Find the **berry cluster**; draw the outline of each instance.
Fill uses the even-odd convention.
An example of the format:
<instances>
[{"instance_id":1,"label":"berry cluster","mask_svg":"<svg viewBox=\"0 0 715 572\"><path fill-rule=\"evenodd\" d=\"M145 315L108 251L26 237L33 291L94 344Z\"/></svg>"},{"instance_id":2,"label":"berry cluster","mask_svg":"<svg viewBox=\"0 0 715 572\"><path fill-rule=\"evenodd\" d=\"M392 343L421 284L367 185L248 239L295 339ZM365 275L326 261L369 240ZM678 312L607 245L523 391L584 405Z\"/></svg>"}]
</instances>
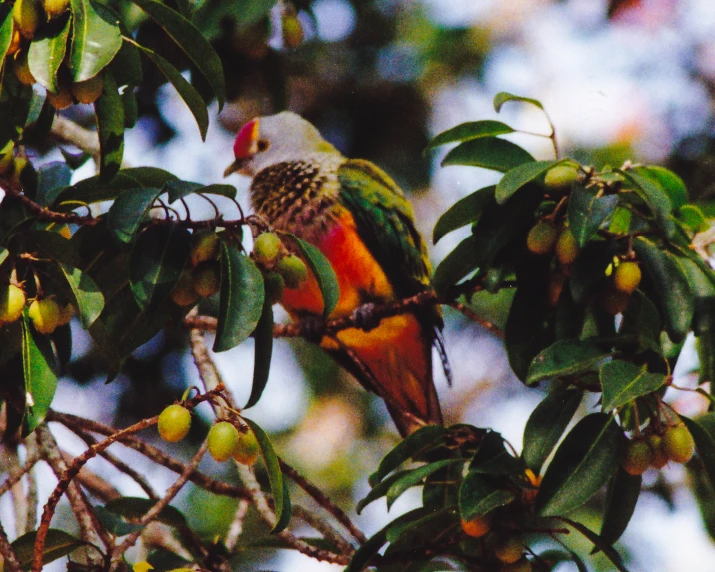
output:
<instances>
[{"instance_id":1,"label":"berry cluster","mask_svg":"<svg viewBox=\"0 0 715 572\"><path fill-rule=\"evenodd\" d=\"M27 308L27 314L35 329L41 334L52 334L57 327L69 323L75 312L74 306L70 303L61 306L51 297L46 298L36 298L32 300ZM19 320L25 310L27 302L26 294L21 284L13 280L0 293L0 325L14 322Z\"/></svg>"},{"instance_id":2,"label":"berry cluster","mask_svg":"<svg viewBox=\"0 0 715 572\"><path fill-rule=\"evenodd\" d=\"M308 270L302 259L297 255L287 253L280 239L274 232L264 232L255 238L253 252L253 258L263 271L266 294L273 303L281 301L285 288L298 289L306 283L308 276Z\"/></svg>"},{"instance_id":3,"label":"berry cluster","mask_svg":"<svg viewBox=\"0 0 715 572\"><path fill-rule=\"evenodd\" d=\"M208 451L217 462L224 462L231 458L242 464L251 465L255 463L258 457L260 448L255 435L249 427L241 427L240 431L233 422L224 420L214 423L208 433L207 439ZM159 416L158 423L158 430L161 437L168 442L177 442L181 440L188 434L191 424L191 413L187 408L179 404L174 404L165 408Z\"/></svg>"},{"instance_id":4,"label":"berry cluster","mask_svg":"<svg viewBox=\"0 0 715 572\"><path fill-rule=\"evenodd\" d=\"M220 237L212 230L207 231L197 231L193 237L193 244L187 266L184 270L171 293L172 300L178 305L184 307L194 305L200 297L207 298L218 292L221 278L219 259L220 251Z\"/></svg>"},{"instance_id":5,"label":"berry cluster","mask_svg":"<svg viewBox=\"0 0 715 572\"><path fill-rule=\"evenodd\" d=\"M692 436L686 425L680 424L667 427L662 433L654 432L647 435L640 435L633 440L629 440L622 455L621 464L624 470L632 475L639 475L643 473L650 467L661 469L669 460L678 463L685 463L693 457L695 450L695 444Z\"/></svg>"}]
</instances>

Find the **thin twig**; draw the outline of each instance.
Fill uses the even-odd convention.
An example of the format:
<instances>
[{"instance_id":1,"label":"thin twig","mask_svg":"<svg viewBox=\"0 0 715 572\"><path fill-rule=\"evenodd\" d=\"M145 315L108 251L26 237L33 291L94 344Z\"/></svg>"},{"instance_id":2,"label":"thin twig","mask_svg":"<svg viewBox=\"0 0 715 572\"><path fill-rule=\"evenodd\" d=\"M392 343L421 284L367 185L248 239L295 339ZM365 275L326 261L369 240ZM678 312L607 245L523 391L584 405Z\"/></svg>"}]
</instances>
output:
<instances>
[{"instance_id":1,"label":"thin twig","mask_svg":"<svg viewBox=\"0 0 715 572\"><path fill-rule=\"evenodd\" d=\"M50 134L54 138L73 145L79 149L91 155L95 158L99 158L100 152L99 139L96 132L84 128L72 121L60 115L56 115L53 122Z\"/></svg>"},{"instance_id":2,"label":"thin twig","mask_svg":"<svg viewBox=\"0 0 715 572\"><path fill-rule=\"evenodd\" d=\"M332 543L339 552L345 554L352 554L355 549L350 543L333 528L312 512L299 505L294 505L292 512L293 516L301 520L310 526L324 537L328 542Z\"/></svg>"},{"instance_id":3,"label":"thin twig","mask_svg":"<svg viewBox=\"0 0 715 572\"><path fill-rule=\"evenodd\" d=\"M4 570L7 572L21 572L22 569L12 548L1 522L0 523L0 554L3 558Z\"/></svg>"},{"instance_id":4,"label":"thin twig","mask_svg":"<svg viewBox=\"0 0 715 572\"><path fill-rule=\"evenodd\" d=\"M36 452L34 455L28 455L26 460L24 466L20 467L14 472L10 472L9 476L0 486L0 497L6 493L20 481L27 472L31 470L39 460L39 456Z\"/></svg>"}]
</instances>

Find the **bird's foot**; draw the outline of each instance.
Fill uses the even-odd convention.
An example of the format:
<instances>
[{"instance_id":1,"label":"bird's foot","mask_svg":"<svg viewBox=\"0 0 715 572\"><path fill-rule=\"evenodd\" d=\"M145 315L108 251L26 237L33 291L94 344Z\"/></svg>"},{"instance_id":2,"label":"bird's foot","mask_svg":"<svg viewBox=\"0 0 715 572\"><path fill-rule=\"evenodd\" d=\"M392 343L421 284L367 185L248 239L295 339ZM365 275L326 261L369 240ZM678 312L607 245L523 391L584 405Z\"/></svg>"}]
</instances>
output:
<instances>
[{"instance_id":1,"label":"bird's foot","mask_svg":"<svg viewBox=\"0 0 715 572\"><path fill-rule=\"evenodd\" d=\"M300 335L308 341L316 344L320 342L325 332L325 321L322 317L314 316L305 316L300 319Z\"/></svg>"},{"instance_id":2,"label":"bird's foot","mask_svg":"<svg viewBox=\"0 0 715 572\"><path fill-rule=\"evenodd\" d=\"M380 324L381 318L376 312L377 305L370 302L360 306L353 312L352 317L356 327L368 332L376 328Z\"/></svg>"}]
</instances>

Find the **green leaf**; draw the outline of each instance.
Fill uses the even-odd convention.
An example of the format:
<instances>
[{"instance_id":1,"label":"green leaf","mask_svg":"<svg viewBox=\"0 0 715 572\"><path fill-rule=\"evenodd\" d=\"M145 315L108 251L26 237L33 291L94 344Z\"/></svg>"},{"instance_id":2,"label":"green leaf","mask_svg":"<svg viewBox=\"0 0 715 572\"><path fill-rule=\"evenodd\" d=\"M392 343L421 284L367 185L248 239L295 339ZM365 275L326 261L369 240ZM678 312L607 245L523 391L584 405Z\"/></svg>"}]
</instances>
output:
<instances>
[{"instance_id":1,"label":"green leaf","mask_svg":"<svg viewBox=\"0 0 715 572\"><path fill-rule=\"evenodd\" d=\"M574 185L569 200L567 214L570 229L579 247L583 248L603 225L614 215L618 202L618 195L610 195L599 197L578 185Z\"/></svg>"},{"instance_id":2,"label":"green leaf","mask_svg":"<svg viewBox=\"0 0 715 572\"><path fill-rule=\"evenodd\" d=\"M160 193L158 189L152 188L128 189L118 195L108 212L107 219L107 225L114 233L119 240L125 243L130 243L144 219Z\"/></svg>"},{"instance_id":3,"label":"green leaf","mask_svg":"<svg viewBox=\"0 0 715 572\"><path fill-rule=\"evenodd\" d=\"M599 377L602 385L603 392L602 401L602 407L604 411L610 411L621 407L636 398L652 392L660 388L666 380L666 376L662 374L647 373L647 366L640 367L630 362L619 360L614 360L603 365L600 369Z\"/></svg>"},{"instance_id":4,"label":"green leaf","mask_svg":"<svg viewBox=\"0 0 715 572\"><path fill-rule=\"evenodd\" d=\"M6 260L9 255L9 251L8 249L4 247L0 247L0 266Z\"/></svg>"},{"instance_id":5,"label":"green leaf","mask_svg":"<svg viewBox=\"0 0 715 572\"><path fill-rule=\"evenodd\" d=\"M48 90L54 93L58 93L57 73L65 57L70 27L70 19L66 18L63 27L54 29L49 35L39 35L34 38L30 45L27 56L30 71L37 82Z\"/></svg>"},{"instance_id":6,"label":"green leaf","mask_svg":"<svg viewBox=\"0 0 715 572\"><path fill-rule=\"evenodd\" d=\"M527 378L527 384L532 385L546 379L570 375L590 370L597 363L612 354L589 342L573 339L564 339L555 342L536 356L530 365Z\"/></svg>"},{"instance_id":7,"label":"green leaf","mask_svg":"<svg viewBox=\"0 0 715 572\"><path fill-rule=\"evenodd\" d=\"M527 103L535 106L542 110L543 110L543 106L539 100L528 98L512 94L508 92L500 92L495 95L493 102L493 105L496 112L499 113L503 104L509 101L515 101Z\"/></svg>"},{"instance_id":8,"label":"green leaf","mask_svg":"<svg viewBox=\"0 0 715 572\"><path fill-rule=\"evenodd\" d=\"M0 107L3 111L0 114L0 148L4 147L8 140L17 140L17 139L24 127L29 113L33 91L31 87L21 84L14 73L0 74Z\"/></svg>"},{"instance_id":9,"label":"green leaf","mask_svg":"<svg viewBox=\"0 0 715 572\"><path fill-rule=\"evenodd\" d=\"M516 499L516 494L512 491L498 489L493 485L482 475L471 470L464 478L459 489L459 509L462 520L471 520L475 518L484 516L496 508L507 505Z\"/></svg>"},{"instance_id":10,"label":"green leaf","mask_svg":"<svg viewBox=\"0 0 715 572\"><path fill-rule=\"evenodd\" d=\"M680 177L673 172L661 166L645 166L636 168L636 172L651 179L666 192L674 209L681 209L688 201L688 194L686 186Z\"/></svg>"},{"instance_id":11,"label":"green leaf","mask_svg":"<svg viewBox=\"0 0 715 572\"><path fill-rule=\"evenodd\" d=\"M642 477L629 474L620 466L610 483L607 496L606 505L600 535L603 542L611 545L619 539L625 530L633 514L641 491Z\"/></svg>"},{"instance_id":12,"label":"green leaf","mask_svg":"<svg viewBox=\"0 0 715 572\"><path fill-rule=\"evenodd\" d=\"M139 235L133 248L129 271L131 287L140 308L144 309L151 306L156 306L166 299L177 282L185 267L191 247L191 235L188 230L177 225L152 225Z\"/></svg>"},{"instance_id":13,"label":"green leaf","mask_svg":"<svg viewBox=\"0 0 715 572\"><path fill-rule=\"evenodd\" d=\"M154 0L133 0L131 1L146 12L175 42L178 48L182 50L199 70L210 86L219 103L219 110L223 107L225 96L225 83L223 66L219 57L208 41L204 38L196 27L177 12L161 3Z\"/></svg>"},{"instance_id":14,"label":"green leaf","mask_svg":"<svg viewBox=\"0 0 715 572\"><path fill-rule=\"evenodd\" d=\"M552 391L534 410L527 421L524 431L522 456L526 464L536 475L540 474L544 463L558 442L579 406L584 393L580 390L572 388L564 391Z\"/></svg>"},{"instance_id":15,"label":"green leaf","mask_svg":"<svg viewBox=\"0 0 715 572\"><path fill-rule=\"evenodd\" d=\"M657 181L650 177L639 168L624 170L616 169L615 171L624 176L632 185L635 191L644 201L656 218L666 237L671 238L675 232L675 225L671 217L673 210L673 204L670 198Z\"/></svg>"},{"instance_id":16,"label":"green leaf","mask_svg":"<svg viewBox=\"0 0 715 572\"><path fill-rule=\"evenodd\" d=\"M691 326L694 310L694 297L687 277L684 270L677 262L674 256L661 249L651 240L641 236L634 239L633 248L643 262L648 276L656 293L669 337L675 342L681 341L688 332Z\"/></svg>"},{"instance_id":17,"label":"green leaf","mask_svg":"<svg viewBox=\"0 0 715 572\"><path fill-rule=\"evenodd\" d=\"M100 315L104 307L104 297L98 286L87 273L83 272L79 269L63 265L60 266L74 297L74 304L77 309L83 328L88 329Z\"/></svg>"},{"instance_id":18,"label":"green leaf","mask_svg":"<svg viewBox=\"0 0 715 572\"><path fill-rule=\"evenodd\" d=\"M459 165L480 167L501 172L506 172L513 168L525 163L534 161L533 157L521 147L509 141L493 137L486 137L463 142L448 153L440 165L445 166Z\"/></svg>"},{"instance_id":19,"label":"green leaf","mask_svg":"<svg viewBox=\"0 0 715 572\"><path fill-rule=\"evenodd\" d=\"M282 505L282 509L280 517L277 521L272 531L272 533L276 534L284 530L288 525L292 516L292 505L287 479L283 478Z\"/></svg>"},{"instance_id":20,"label":"green leaf","mask_svg":"<svg viewBox=\"0 0 715 572\"><path fill-rule=\"evenodd\" d=\"M518 190L528 183L536 179L541 175L549 170L554 166L564 162L542 161L533 161L522 164L507 171L496 186L495 198L499 204L503 204Z\"/></svg>"},{"instance_id":21,"label":"green leaf","mask_svg":"<svg viewBox=\"0 0 715 572\"><path fill-rule=\"evenodd\" d=\"M290 513L290 504L286 504L284 495L287 495L287 489L284 489L284 477L280 467L280 463L271 443L264 431L255 423L249 419L243 418L253 431L258 441L262 454L268 475L271 490L273 494L274 504L274 509L277 521L276 525L271 532L276 533L282 531L277 526L287 524L290 514L287 519L283 511ZM276 493L281 490L281 494Z\"/></svg>"},{"instance_id":22,"label":"green leaf","mask_svg":"<svg viewBox=\"0 0 715 572\"><path fill-rule=\"evenodd\" d=\"M192 194L211 194L218 195L233 199L236 197L237 191L234 186L226 184L220 184L204 185L197 183L186 181L177 180L169 180L164 186L164 190L168 192L168 204Z\"/></svg>"},{"instance_id":23,"label":"green leaf","mask_svg":"<svg viewBox=\"0 0 715 572\"><path fill-rule=\"evenodd\" d=\"M272 354L273 344L273 329L274 323L272 305L268 297L265 297L263 306L262 313L255 330L254 335L255 346L254 347L254 369L251 393L247 402L243 409L248 409L258 402L267 384Z\"/></svg>"},{"instance_id":24,"label":"green leaf","mask_svg":"<svg viewBox=\"0 0 715 572\"><path fill-rule=\"evenodd\" d=\"M142 80L142 63L139 54L139 48L135 45L125 40L111 63L110 68L116 81L119 86L137 86L141 84Z\"/></svg>"},{"instance_id":25,"label":"green leaf","mask_svg":"<svg viewBox=\"0 0 715 572\"><path fill-rule=\"evenodd\" d=\"M240 253L236 247L230 246L222 241L221 266L221 286L217 330L213 348L215 352L225 351L236 346L246 339L255 329L262 314L265 295L262 274L253 261Z\"/></svg>"},{"instance_id":26,"label":"green leaf","mask_svg":"<svg viewBox=\"0 0 715 572\"><path fill-rule=\"evenodd\" d=\"M395 480L388 489L386 493L387 507L389 510L397 499L406 491L410 488L419 484L427 477L433 473L446 466L457 462L463 462L462 459L443 459L405 472L400 478Z\"/></svg>"},{"instance_id":27,"label":"green leaf","mask_svg":"<svg viewBox=\"0 0 715 572\"><path fill-rule=\"evenodd\" d=\"M103 527L110 533L116 536L124 536L141 529L140 525L127 522L122 517L115 513L108 510L102 506L98 505L93 507L94 511Z\"/></svg>"},{"instance_id":28,"label":"green leaf","mask_svg":"<svg viewBox=\"0 0 715 572\"><path fill-rule=\"evenodd\" d=\"M337 305L340 295L339 287L336 275L330 263L317 247L292 235L288 235L294 240L302 255L316 279L324 301L323 316L329 316Z\"/></svg>"},{"instance_id":29,"label":"green leaf","mask_svg":"<svg viewBox=\"0 0 715 572\"><path fill-rule=\"evenodd\" d=\"M419 429L405 438L382 459L376 471L368 479L370 485L374 486L378 483L388 474L409 459L416 457L423 453L432 449L442 443L446 434L445 428L437 425L428 425Z\"/></svg>"},{"instance_id":30,"label":"green leaf","mask_svg":"<svg viewBox=\"0 0 715 572\"><path fill-rule=\"evenodd\" d=\"M438 294L443 294L451 287L477 268L479 261L477 258L477 251L478 245L473 236L469 236L460 242L442 261L435 270L432 279L433 286Z\"/></svg>"},{"instance_id":31,"label":"green leaf","mask_svg":"<svg viewBox=\"0 0 715 572\"><path fill-rule=\"evenodd\" d=\"M402 470L392 474L383 480L375 484L366 496L357 503L355 509L357 514L359 515L365 507L374 501L386 495L391 486L402 478L410 474L411 470Z\"/></svg>"},{"instance_id":32,"label":"green leaf","mask_svg":"<svg viewBox=\"0 0 715 572\"><path fill-rule=\"evenodd\" d=\"M455 508L452 506L426 515L419 518L412 519L395 526L391 526L387 532L387 541L393 544L388 550L390 551L394 548L396 544L404 542L412 543L430 541L434 536L435 532L441 533L446 531L448 527L457 527L459 523Z\"/></svg>"},{"instance_id":33,"label":"green leaf","mask_svg":"<svg viewBox=\"0 0 715 572\"><path fill-rule=\"evenodd\" d=\"M435 244L445 235L468 224L478 221L484 210L491 201L494 195L495 187L491 186L476 191L454 203L446 212L442 214L435 225L433 233L433 243Z\"/></svg>"},{"instance_id":34,"label":"green leaf","mask_svg":"<svg viewBox=\"0 0 715 572\"><path fill-rule=\"evenodd\" d=\"M104 506L104 510L129 520L133 520L140 519L156 504L156 500L137 497L130 497L126 496L115 499L109 502ZM186 517L176 508L170 505L163 508L158 515L156 520L174 528L180 528L186 526Z\"/></svg>"},{"instance_id":35,"label":"green leaf","mask_svg":"<svg viewBox=\"0 0 715 572\"><path fill-rule=\"evenodd\" d=\"M695 205L687 204L679 208L677 214L678 218L694 232L697 233L707 231L710 227L710 225L701 209Z\"/></svg>"},{"instance_id":36,"label":"green leaf","mask_svg":"<svg viewBox=\"0 0 715 572\"><path fill-rule=\"evenodd\" d=\"M12 5L8 3L0 4L0 61L3 61L12 41L13 30Z\"/></svg>"},{"instance_id":37,"label":"green leaf","mask_svg":"<svg viewBox=\"0 0 715 572\"><path fill-rule=\"evenodd\" d=\"M486 137L491 137L513 133L515 130L502 122L491 120L484 120L480 121L462 123L439 134L430 142L428 150L448 143L459 142Z\"/></svg>"},{"instance_id":38,"label":"green leaf","mask_svg":"<svg viewBox=\"0 0 715 572\"><path fill-rule=\"evenodd\" d=\"M660 336L663 328L661 319L657 309L652 301L640 291L635 291L631 296L628 306L623 314L623 318L621 326L618 333L625 336L632 335L636 337L639 347L661 353L661 343Z\"/></svg>"},{"instance_id":39,"label":"green leaf","mask_svg":"<svg viewBox=\"0 0 715 572\"><path fill-rule=\"evenodd\" d=\"M22 321L22 356L25 390L27 397L27 409L24 424L23 435L29 435L43 421L53 399L57 385L57 376L55 370L55 360L51 345L48 337L34 333L28 317L24 317Z\"/></svg>"},{"instance_id":40,"label":"green leaf","mask_svg":"<svg viewBox=\"0 0 715 572\"><path fill-rule=\"evenodd\" d=\"M183 76L174 66L161 56L152 50L139 46L143 51L152 61L166 78L175 88L179 95L186 104L194 117L197 123L203 141L205 141L209 120L206 104L199 93Z\"/></svg>"},{"instance_id":41,"label":"green leaf","mask_svg":"<svg viewBox=\"0 0 715 572\"><path fill-rule=\"evenodd\" d=\"M594 413L583 418L568 434L556 452L544 475L536 500L536 512L544 517L565 514L583 505L608 481L618 468L620 461L620 450L623 434L613 418L603 413Z\"/></svg>"},{"instance_id":42,"label":"green leaf","mask_svg":"<svg viewBox=\"0 0 715 572\"><path fill-rule=\"evenodd\" d=\"M629 232L632 218L632 212L629 208L617 206L609 224L609 232L616 234L626 234Z\"/></svg>"},{"instance_id":43,"label":"green leaf","mask_svg":"<svg viewBox=\"0 0 715 572\"><path fill-rule=\"evenodd\" d=\"M97 123L100 147L100 179L105 182L113 178L121 167L124 145L124 110L122 100L112 74L107 71L103 74L104 84L103 92L94 104Z\"/></svg>"},{"instance_id":44,"label":"green leaf","mask_svg":"<svg viewBox=\"0 0 715 572\"><path fill-rule=\"evenodd\" d=\"M510 475L518 475L523 474L526 468L521 459L515 457L507 451L505 442L500 433L493 431L489 431L482 438L478 449L469 466L469 471L485 475L495 475L499 476Z\"/></svg>"},{"instance_id":45,"label":"green leaf","mask_svg":"<svg viewBox=\"0 0 715 572\"><path fill-rule=\"evenodd\" d=\"M710 481L711 486L715 487L715 438L704 427L706 421L711 422L714 414L710 413L696 421L681 415L680 418L689 430L695 442L696 450Z\"/></svg>"},{"instance_id":46,"label":"green leaf","mask_svg":"<svg viewBox=\"0 0 715 572\"><path fill-rule=\"evenodd\" d=\"M122 46L121 32L118 23L119 18L107 7L92 0L71 0L71 6L73 21L72 47L69 60L69 65L73 82L79 82L92 78L108 65Z\"/></svg>"},{"instance_id":47,"label":"green leaf","mask_svg":"<svg viewBox=\"0 0 715 572\"><path fill-rule=\"evenodd\" d=\"M612 547L607 544L595 533L580 523L564 517L555 517L559 520L568 524L579 532L594 544L595 547L604 553L604 554L611 562L619 572L628 572L628 570L622 565L620 556Z\"/></svg>"},{"instance_id":48,"label":"green leaf","mask_svg":"<svg viewBox=\"0 0 715 572\"><path fill-rule=\"evenodd\" d=\"M89 544L61 530L55 529L48 529L42 557L43 566L71 553L78 548ZM24 569L29 569L33 562L34 558L34 547L37 534L37 531L31 531L21 536L11 543L12 548L20 565Z\"/></svg>"}]
</instances>

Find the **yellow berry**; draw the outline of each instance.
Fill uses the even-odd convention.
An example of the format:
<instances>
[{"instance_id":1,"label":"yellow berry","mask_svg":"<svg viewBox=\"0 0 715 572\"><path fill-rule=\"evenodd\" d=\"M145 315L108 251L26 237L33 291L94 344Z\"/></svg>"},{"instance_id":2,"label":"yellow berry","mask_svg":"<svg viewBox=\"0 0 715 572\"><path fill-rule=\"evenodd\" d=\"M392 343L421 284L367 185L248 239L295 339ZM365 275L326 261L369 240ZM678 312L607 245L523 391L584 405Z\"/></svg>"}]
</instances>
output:
<instances>
[{"instance_id":1,"label":"yellow berry","mask_svg":"<svg viewBox=\"0 0 715 572\"><path fill-rule=\"evenodd\" d=\"M0 175L4 175L8 173L12 169L14 161L14 142L9 140L1 150L0 148Z\"/></svg>"},{"instance_id":2,"label":"yellow berry","mask_svg":"<svg viewBox=\"0 0 715 572\"><path fill-rule=\"evenodd\" d=\"M557 230L551 225L543 221L538 223L529 231L527 238L527 248L532 252L539 255L546 254L552 251L557 239Z\"/></svg>"},{"instance_id":3,"label":"yellow berry","mask_svg":"<svg viewBox=\"0 0 715 572\"><path fill-rule=\"evenodd\" d=\"M45 299L36 299L31 302L28 311L28 315L32 322L34 327L39 333L46 334L51 334L57 327L59 323L60 313L59 307L53 298L47 298Z\"/></svg>"},{"instance_id":4,"label":"yellow berry","mask_svg":"<svg viewBox=\"0 0 715 572\"><path fill-rule=\"evenodd\" d=\"M99 74L85 81L73 83L71 87L71 92L73 96L79 103L90 104L95 102L103 92L104 84L103 76Z\"/></svg>"},{"instance_id":5,"label":"yellow berry","mask_svg":"<svg viewBox=\"0 0 715 572\"><path fill-rule=\"evenodd\" d=\"M17 156L14 160L11 181L17 186L22 187L23 185L21 178L22 174L24 170L28 165L28 161L25 157L21 156Z\"/></svg>"},{"instance_id":6,"label":"yellow berry","mask_svg":"<svg viewBox=\"0 0 715 572\"><path fill-rule=\"evenodd\" d=\"M617 290L630 294L637 289L642 277L641 271L637 263L633 262L623 262L615 269L614 278L614 285Z\"/></svg>"},{"instance_id":7,"label":"yellow berry","mask_svg":"<svg viewBox=\"0 0 715 572\"><path fill-rule=\"evenodd\" d=\"M26 301L25 293L20 287L14 284L9 284L7 288L0 293L0 323L3 322L7 323L16 321L21 317Z\"/></svg>"},{"instance_id":8,"label":"yellow berry","mask_svg":"<svg viewBox=\"0 0 715 572\"><path fill-rule=\"evenodd\" d=\"M491 519L488 517L477 517L467 520L462 519L461 524L462 530L469 536L475 538L480 538L487 534L491 529Z\"/></svg>"},{"instance_id":9,"label":"yellow berry","mask_svg":"<svg viewBox=\"0 0 715 572\"><path fill-rule=\"evenodd\" d=\"M290 255L281 259L276 266L276 270L281 274L285 281L286 287L293 289L298 288L306 283L308 274L306 266L302 259L295 255Z\"/></svg>"},{"instance_id":10,"label":"yellow berry","mask_svg":"<svg viewBox=\"0 0 715 572\"><path fill-rule=\"evenodd\" d=\"M225 461L232 457L237 447L240 438L239 433L235 426L231 423L226 421L222 421L214 424L209 431L207 439L209 452L214 459L219 462Z\"/></svg>"},{"instance_id":11,"label":"yellow berry","mask_svg":"<svg viewBox=\"0 0 715 572\"><path fill-rule=\"evenodd\" d=\"M296 14L292 13L283 14L282 21L282 36L285 47L292 49L299 47L303 41L304 34L302 25Z\"/></svg>"},{"instance_id":12,"label":"yellow berry","mask_svg":"<svg viewBox=\"0 0 715 572\"><path fill-rule=\"evenodd\" d=\"M52 19L60 15L68 9L71 0L43 0L43 6L45 11L50 19Z\"/></svg>"},{"instance_id":13,"label":"yellow berry","mask_svg":"<svg viewBox=\"0 0 715 572\"><path fill-rule=\"evenodd\" d=\"M18 80L21 83L25 85L32 85L35 83L35 79L30 70L28 60L27 50L22 50L16 52L12 60L13 71Z\"/></svg>"},{"instance_id":14,"label":"yellow berry","mask_svg":"<svg viewBox=\"0 0 715 572\"><path fill-rule=\"evenodd\" d=\"M42 15L40 6L38 0L16 0L13 9L13 18L18 30L23 37L31 40L34 36Z\"/></svg>"},{"instance_id":15,"label":"yellow berry","mask_svg":"<svg viewBox=\"0 0 715 572\"><path fill-rule=\"evenodd\" d=\"M551 189L558 190L566 190L574 183L578 181L578 171L573 166L559 165L549 170L546 174L544 180L545 185Z\"/></svg>"},{"instance_id":16,"label":"yellow berry","mask_svg":"<svg viewBox=\"0 0 715 572\"><path fill-rule=\"evenodd\" d=\"M648 444L642 440L632 440L627 443L621 459L621 465L626 472L634 476L643 474L652 463L652 451Z\"/></svg>"},{"instance_id":17,"label":"yellow berry","mask_svg":"<svg viewBox=\"0 0 715 572\"><path fill-rule=\"evenodd\" d=\"M668 459L680 463L684 463L690 460L694 454L695 450L695 443L689 430L683 425L668 428L663 436L663 450Z\"/></svg>"},{"instance_id":18,"label":"yellow berry","mask_svg":"<svg viewBox=\"0 0 715 572\"><path fill-rule=\"evenodd\" d=\"M511 537L496 546L495 551L495 555L503 564L512 564L518 561L524 556L525 544L523 540L519 537Z\"/></svg>"},{"instance_id":19,"label":"yellow berry","mask_svg":"<svg viewBox=\"0 0 715 572\"><path fill-rule=\"evenodd\" d=\"M257 459L260 451L260 447L253 431L249 429L246 433L240 433L240 437L233 455L233 457L236 461L245 465L253 465Z\"/></svg>"},{"instance_id":20,"label":"yellow berry","mask_svg":"<svg viewBox=\"0 0 715 572\"><path fill-rule=\"evenodd\" d=\"M260 264L267 266L271 266L275 263L279 256L281 251L281 239L274 233L266 232L257 236L254 242L253 253L254 259Z\"/></svg>"},{"instance_id":21,"label":"yellow berry","mask_svg":"<svg viewBox=\"0 0 715 572\"><path fill-rule=\"evenodd\" d=\"M208 262L200 265L192 272L192 285L196 293L202 297L208 297L216 293L220 288L220 268L217 262Z\"/></svg>"},{"instance_id":22,"label":"yellow berry","mask_svg":"<svg viewBox=\"0 0 715 572\"><path fill-rule=\"evenodd\" d=\"M208 231L200 232L194 234L194 244L192 248L190 256L192 264L195 266L203 262L207 262L218 258L220 250L220 237L213 231Z\"/></svg>"},{"instance_id":23,"label":"yellow berry","mask_svg":"<svg viewBox=\"0 0 715 572\"><path fill-rule=\"evenodd\" d=\"M172 404L164 409L159 416L157 428L160 435L165 441L172 442L176 442L181 440L188 434L191 424L191 415L189 410L178 404Z\"/></svg>"},{"instance_id":24,"label":"yellow berry","mask_svg":"<svg viewBox=\"0 0 715 572\"><path fill-rule=\"evenodd\" d=\"M565 266L572 264L578 255L578 246L575 238L569 229L564 229L562 233L560 234L555 246L555 253L560 263Z\"/></svg>"}]
</instances>

